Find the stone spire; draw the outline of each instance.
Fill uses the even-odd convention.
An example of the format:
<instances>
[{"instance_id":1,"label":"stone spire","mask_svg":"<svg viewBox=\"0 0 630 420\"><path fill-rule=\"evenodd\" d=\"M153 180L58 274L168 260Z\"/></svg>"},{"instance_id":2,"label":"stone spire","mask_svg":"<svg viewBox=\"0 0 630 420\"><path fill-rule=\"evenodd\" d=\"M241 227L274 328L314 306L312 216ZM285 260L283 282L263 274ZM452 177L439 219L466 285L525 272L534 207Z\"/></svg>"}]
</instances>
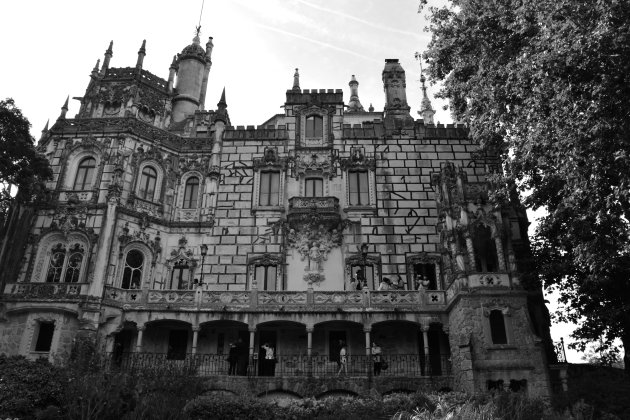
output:
<instances>
[{"instance_id":1,"label":"stone spire","mask_svg":"<svg viewBox=\"0 0 630 420\"><path fill-rule=\"evenodd\" d=\"M99 72L100 60L101 59L98 59L95 65L95 66L92 71L92 75L93 77L97 77Z\"/></svg>"},{"instance_id":2,"label":"stone spire","mask_svg":"<svg viewBox=\"0 0 630 420\"><path fill-rule=\"evenodd\" d=\"M299 73L298 68L295 69L293 86L292 90L298 92L300 92L301 91L299 83Z\"/></svg>"},{"instance_id":3,"label":"stone spire","mask_svg":"<svg viewBox=\"0 0 630 420\"><path fill-rule=\"evenodd\" d=\"M137 71L142 69L144 57L146 56L146 40L147 39L143 40L142 44L138 52L138 56L136 66Z\"/></svg>"},{"instance_id":4,"label":"stone spire","mask_svg":"<svg viewBox=\"0 0 630 420\"><path fill-rule=\"evenodd\" d=\"M172 62L169 69L169 73L167 85L168 87L168 92L171 93L173 92L174 83L174 79L178 68L177 61L177 56L175 55L174 54Z\"/></svg>"},{"instance_id":5,"label":"stone spire","mask_svg":"<svg viewBox=\"0 0 630 420\"><path fill-rule=\"evenodd\" d=\"M423 118L425 124L434 124L434 118L435 111L432 107L431 102L427 94L427 89L425 83L426 80L423 74L421 74L420 81L422 85L423 97L421 103L421 107L419 113Z\"/></svg>"},{"instance_id":6,"label":"stone spire","mask_svg":"<svg viewBox=\"0 0 630 420\"><path fill-rule=\"evenodd\" d=\"M358 88L359 82L356 80L355 75L352 75L351 82L350 80L349 84L351 91L351 95L349 100L347 112L364 112L364 109L360 102L358 94Z\"/></svg>"},{"instance_id":7,"label":"stone spire","mask_svg":"<svg viewBox=\"0 0 630 420\"><path fill-rule=\"evenodd\" d=\"M67 118L66 117L67 111L68 111L69 95L68 95L63 106L62 106L60 115L58 118L58 120Z\"/></svg>"},{"instance_id":8,"label":"stone spire","mask_svg":"<svg viewBox=\"0 0 630 420\"><path fill-rule=\"evenodd\" d=\"M220 100L217 105L216 118L218 120L220 120L227 124L229 124L229 118L227 112L227 107L225 91L225 87L224 86Z\"/></svg>"},{"instance_id":9,"label":"stone spire","mask_svg":"<svg viewBox=\"0 0 630 420\"><path fill-rule=\"evenodd\" d=\"M109 45L106 51L105 52L103 63L101 70L101 74L105 74L109 67L110 62L111 58L113 55L113 40L111 40Z\"/></svg>"}]
</instances>

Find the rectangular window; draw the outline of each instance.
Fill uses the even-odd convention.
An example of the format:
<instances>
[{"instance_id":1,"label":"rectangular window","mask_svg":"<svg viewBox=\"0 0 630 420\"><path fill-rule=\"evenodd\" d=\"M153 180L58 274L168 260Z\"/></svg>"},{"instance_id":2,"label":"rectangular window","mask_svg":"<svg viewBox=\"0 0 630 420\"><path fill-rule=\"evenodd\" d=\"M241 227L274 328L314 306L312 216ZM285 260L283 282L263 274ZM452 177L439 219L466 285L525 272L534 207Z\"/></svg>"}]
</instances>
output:
<instances>
[{"instance_id":1,"label":"rectangular window","mask_svg":"<svg viewBox=\"0 0 630 420\"><path fill-rule=\"evenodd\" d=\"M280 172L261 172L260 177L260 188L259 205L264 206L277 206L279 203L280 179Z\"/></svg>"},{"instance_id":2,"label":"rectangular window","mask_svg":"<svg viewBox=\"0 0 630 420\"><path fill-rule=\"evenodd\" d=\"M323 118L320 116L310 116L306 118L305 137L322 137L323 133Z\"/></svg>"},{"instance_id":3,"label":"rectangular window","mask_svg":"<svg viewBox=\"0 0 630 420\"><path fill-rule=\"evenodd\" d=\"M414 281L413 290L418 290L420 286L424 287L428 290L437 290L436 266L432 263L418 263L414 265Z\"/></svg>"},{"instance_id":4,"label":"rectangular window","mask_svg":"<svg viewBox=\"0 0 630 420\"><path fill-rule=\"evenodd\" d=\"M369 200L368 175L367 171L353 171L348 173L349 183L349 205L353 206L366 205L370 205Z\"/></svg>"},{"instance_id":5,"label":"rectangular window","mask_svg":"<svg viewBox=\"0 0 630 420\"><path fill-rule=\"evenodd\" d=\"M372 290L376 290L377 286L375 288L374 279L374 268L371 264L366 266L358 265L353 265L351 268L353 278L355 278L362 282L364 278L367 283L368 289ZM362 272L365 267L365 273Z\"/></svg>"},{"instance_id":6,"label":"rectangular window","mask_svg":"<svg viewBox=\"0 0 630 420\"><path fill-rule=\"evenodd\" d=\"M39 331L36 342L35 346L34 351L39 352L50 352L55 326L55 322L41 322L39 325Z\"/></svg>"},{"instance_id":7,"label":"rectangular window","mask_svg":"<svg viewBox=\"0 0 630 420\"><path fill-rule=\"evenodd\" d=\"M305 197L323 197L323 179L319 178L307 178L305 181Z\"/></svg>"},{"instance_id":8,"label":"rectangular window","mask_svg":"<svg viewBox=\"0 0 630 420\"><path fill-rule=\"evenodd\" d=\"M258 290L262 290L273 291L277 290L276 286L277 274L277 266L273 265L266 265L264 266L260 265L255 267L254 277L257 283Z\"/></svg>"}]
</instances>

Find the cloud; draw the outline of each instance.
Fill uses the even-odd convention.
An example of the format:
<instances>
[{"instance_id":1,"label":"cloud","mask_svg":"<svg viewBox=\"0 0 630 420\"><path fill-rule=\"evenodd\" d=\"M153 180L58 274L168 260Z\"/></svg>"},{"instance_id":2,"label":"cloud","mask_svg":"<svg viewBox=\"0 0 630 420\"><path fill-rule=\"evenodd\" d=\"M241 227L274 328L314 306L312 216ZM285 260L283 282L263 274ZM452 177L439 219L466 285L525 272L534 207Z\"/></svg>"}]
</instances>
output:
<instances>
[{"instance_id":1,"label":"cloud","mask_svg":"<svg viewBox=\"0 0 630 420\"><path fill-rule=\"evenodd\" d=\"M255 25L265 29L300 39L322 46L352 55L372 62L381 63L381 61L369 56L361 54L355 51L340 47L336 46L332 44L321 41L298 34L283 30L278 28L265 25L264 24L256 23Z\"/></svg>"},{"instance_id":2,"label":"cloud","mask_svg":"<svg viewBox=\"0 0 630 420\"><path fill-rule=\"evenodd\" d=\"M309 2L304 0L295 0L297 2L312 8L328 13L334 14L342 17L346 19L352 20L363 24L380 30L384 30L396 33L414 37L419 37L419 34L414 32L402 30L392 27L372 22L362 19L350 14L345 13L335 10L326 8Z\"/></svg>"}]
</instances>

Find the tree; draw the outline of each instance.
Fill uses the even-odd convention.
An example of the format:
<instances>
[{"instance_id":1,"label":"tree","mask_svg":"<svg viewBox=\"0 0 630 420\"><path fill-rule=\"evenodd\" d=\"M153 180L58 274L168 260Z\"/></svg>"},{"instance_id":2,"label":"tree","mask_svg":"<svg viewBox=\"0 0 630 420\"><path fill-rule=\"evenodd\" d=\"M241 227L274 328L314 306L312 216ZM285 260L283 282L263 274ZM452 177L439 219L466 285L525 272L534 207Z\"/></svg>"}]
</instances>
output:
<instances>
[{"instance_id":1,"label":"tree","mask_svg":"<svg viewBox=\"0 0 630 420\"><path fill-rule=\"evenodd\" d=\"M9 98L0 102L0 221L7 210L11 202L26 203L32 201L34 197L45 189L44 181L52 178L52 172L48 160L35 150L33 138L30 134L30 123L22 114L20 109L16 107L13 99ZM11 187L17 187L17 194L12 198Z\"/></svg>"},{"instance_id":2,"label":"tree","mask_svg":"<svg viewBox=\"0 0 630 420\"><path fill-rule=\"evenodd\" d=\"M469 125L471 138L483 149L496 151L503 161L503 173L492 176L495 185L515 186L526 195L523 203L530 208L544 207L548 213L540 220L534 244L538 278L548 287L558 287L564 308L557 314L560 320L582 323L573 335L582 351L589 342L601 343L598 351L609 349L615 338L620 338L624 347L626 372L630 372L630 32L630 3L626 0L598 0L590 2L575 0L450 0L447 5L429 8L431 41L425 54L430 80L444 83L439 96L449 99L453 115ZM509 186L496 191L495 198L509 197ZM427 0L421 0L422 11Z\"/></svg>"}]
</instances>

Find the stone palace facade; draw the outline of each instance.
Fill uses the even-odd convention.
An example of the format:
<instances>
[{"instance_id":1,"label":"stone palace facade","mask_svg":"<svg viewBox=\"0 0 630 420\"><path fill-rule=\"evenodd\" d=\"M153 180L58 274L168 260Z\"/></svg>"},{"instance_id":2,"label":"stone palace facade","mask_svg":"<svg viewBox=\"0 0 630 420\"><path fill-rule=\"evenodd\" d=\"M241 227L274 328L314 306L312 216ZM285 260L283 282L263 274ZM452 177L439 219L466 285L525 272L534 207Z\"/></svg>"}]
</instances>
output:
<instances>
[{"instance_id":1,"label":"stone palace facade","mask_svg":"<svg viewBox=\"0 0 630 420\"><path fill-rule=\"evenodd\" d=\"M519 202L499 205L489 200L487 174L499 166L495 158L479 152L462 125L434 124L433 110L423 82L424 98L415 121L406 98L405 72L396 59L386 59L382 75L385 97L384 110L365 109L358 98L358 83L352 75L347 104L342 89L301 89L297 68L281 113L256 126L231 127L225 91L214 110L205 107L213 44L211 37L203 48L198 36L173 59L167 81L143 69L144 42L135 67L111 68L112 44L93 70L77 116L67 117L67 100L57 121L43 132L37 148L48 157L54 172L48 199L29 208L14 208L3 230L0 311L0 353L40 357L68 357L76 340L89 340L121 368L137 363L184 364L188 361L218 389L235 390L243 381L258 384L247 389L301 396L329 392L367 393L432 387L478 392L502 386L540 397L550 393L548 364L554 362L548 317L540 289L525 288L528 262L527 217ZM228 377L227 357L232 343L245 351L244 370ZM377 342L389 369L374 374L371 343ZM275 348L274 370L262 371L263 343ZM344 375L354 380L337 379L341 345L348 355Z\"/></svg>"}]
</instances>

